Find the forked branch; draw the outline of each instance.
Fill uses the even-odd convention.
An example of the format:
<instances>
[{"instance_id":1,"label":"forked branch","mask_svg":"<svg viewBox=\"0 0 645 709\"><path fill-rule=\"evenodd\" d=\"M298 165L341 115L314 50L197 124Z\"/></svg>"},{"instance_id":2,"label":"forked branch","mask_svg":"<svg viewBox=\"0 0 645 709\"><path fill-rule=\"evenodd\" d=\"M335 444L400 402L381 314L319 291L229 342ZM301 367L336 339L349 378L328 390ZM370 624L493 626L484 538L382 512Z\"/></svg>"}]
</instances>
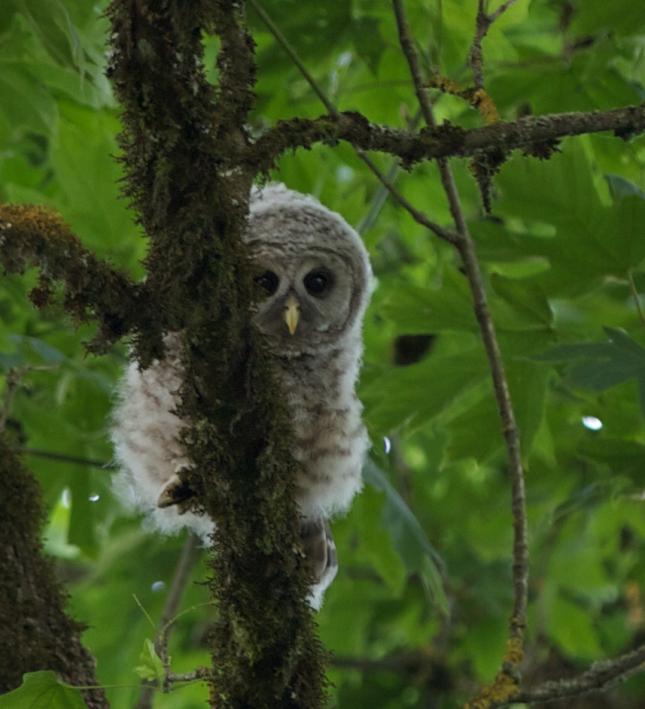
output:
<instances>
[{"instance_id":1,"label":"forked branch","mask_svg":"<svg viewBox=\"0 0 645 709\"><path fill-rule=\"evenodd\" d=\"M483 89L484 84L482 43L488 32L492 24L512 6L518 0L507 0L500 5L496 10L490 13L487 10L488 0L478 0L478 6L476 18L476 25L475 36L469 54L469 60L473 74L474 84L476 89Z\"/></svg>"}]
</instances>

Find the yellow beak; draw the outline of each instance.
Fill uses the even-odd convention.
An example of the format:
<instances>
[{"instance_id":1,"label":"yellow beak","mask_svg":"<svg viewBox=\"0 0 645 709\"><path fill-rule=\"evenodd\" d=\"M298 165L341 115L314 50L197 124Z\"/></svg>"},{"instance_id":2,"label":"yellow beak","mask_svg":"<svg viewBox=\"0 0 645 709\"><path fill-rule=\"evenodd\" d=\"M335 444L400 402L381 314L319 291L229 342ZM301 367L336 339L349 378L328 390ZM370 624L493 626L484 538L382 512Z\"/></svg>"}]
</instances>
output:
<instances>
[{"instance_id":1,"label":"yellow beak","mask_svg":"<svg viewBox=\"0 0 645 709\"><path fill-rule=\"evenodd\" d=\"M286 301L284 318L288 328L290 335L294 335L297 329L300 315L300 306L294 295L289 295Z\"/></svg>"}]
</instances>

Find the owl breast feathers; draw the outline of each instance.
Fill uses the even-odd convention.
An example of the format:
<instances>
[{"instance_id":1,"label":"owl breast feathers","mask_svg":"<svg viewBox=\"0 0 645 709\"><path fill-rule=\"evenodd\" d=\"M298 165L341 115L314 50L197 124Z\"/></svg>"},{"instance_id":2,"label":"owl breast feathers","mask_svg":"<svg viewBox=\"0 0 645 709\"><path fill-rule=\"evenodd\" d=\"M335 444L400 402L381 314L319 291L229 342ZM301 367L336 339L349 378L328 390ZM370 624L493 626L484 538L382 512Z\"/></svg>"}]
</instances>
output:
<instances>
[{"instance_id":1,"label":"owl breast feathers","mask_svg":"<svg viewBox=\"0 0 645 709\"><path fill-rule=\"evenodd\" d=\"M318 608L324 591L336 573L336 556L327 518L346 509L361 486L361 468L369 444L361 418L362 406L354 391L362 354L362 320L374 283L366 249L357 233L338 215L311 198L276 184L252 191L248 227L245 236L256 272L256 281L261 297L253 313L253 322L264 335L285 395L293 429L293 457L300 463L295 495L301 516L301 541L317 583L311 593L311 604ZM187 526L207 540L213 529L210 520L192 512L181 513L172 503L178 482L177 471L188 464L179 439L184 424L175 412L182 380L180 333L167 335L165 357L144 370L131 361L120 384L113 420L112 437L121 471L115 476L114 488L127 505L148 513L155 527L169 534Z\"/></svg>"}]
</instances>

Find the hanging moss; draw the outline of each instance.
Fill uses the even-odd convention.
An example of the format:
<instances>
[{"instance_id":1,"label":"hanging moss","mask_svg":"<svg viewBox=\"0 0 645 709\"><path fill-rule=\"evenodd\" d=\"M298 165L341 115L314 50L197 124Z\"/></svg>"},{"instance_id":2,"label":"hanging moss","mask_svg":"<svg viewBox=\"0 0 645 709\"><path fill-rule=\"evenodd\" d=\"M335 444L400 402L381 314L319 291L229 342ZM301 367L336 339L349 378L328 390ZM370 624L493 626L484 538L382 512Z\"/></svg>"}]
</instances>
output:
<instances>
[{"instance_id":1,"label":"hanging moss","mask_svg":"<svg viewBox=\"0 0 645 709\"><path fill-rule=\"evenodd\" d=\"M83 626L65 614L66 596L55 576L52 562L44 556L40 538L44 515L39 487L33 477L11 451L7 438L3 434L0 438L0 478L2 489L0 497L0 631L0 695L21 685L23 673L41 670L55 670L64 681L74 685L85 686L96 685L95 664L91 654L82 646L80 638ZM87 705L92 708L108 707L103 690L88 690L83 693Z\"/></svg>"}]
</instances>

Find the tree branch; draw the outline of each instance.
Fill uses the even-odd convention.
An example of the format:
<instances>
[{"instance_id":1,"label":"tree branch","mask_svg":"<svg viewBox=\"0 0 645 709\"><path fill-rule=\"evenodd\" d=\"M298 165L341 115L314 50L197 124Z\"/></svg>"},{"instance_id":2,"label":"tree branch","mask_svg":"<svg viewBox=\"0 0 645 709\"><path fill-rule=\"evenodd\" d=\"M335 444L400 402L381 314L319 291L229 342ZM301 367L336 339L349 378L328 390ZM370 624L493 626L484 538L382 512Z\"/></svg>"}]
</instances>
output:
<instances>
[{"instance_id":1,"label":"tree branch","mask_svg":"<svg viewBox=\"0 0 645 709\"><path fill-rule=\"evenodd\" d=\"M523 117L514 121L501 121L469 130L447 123L432 129L427 128L415 133L372 123L360 113L348 111L312 119L297 118L281 121L257 139L242 158L246 163L256 165L261 173L270 170L282 153L298 148L310 149L316 143L333 145L340 139L364 150L384 152L399 157L406 168L425 160L453 157L467 157L493 149L501 149L507 152L517 149L530 149L536 145L557 141L565 137L599 132L612 131L619 137L626 139L645 131L645 103L605 111L573 112Z\"/></svg>"},{"instance_id":2,"label":"tree branch","mask_svg":"<svg viewBox=\"0 0 645 709\"><path fill-rule=\"evenodd\" d=\"M43 554L41 539L44 512L40 489L35 479L13 452L7 434L1 433L0 438L0 477L2 481L2 493L0 497L0 663L0 695L19 686L24 673L47 669L53 670L67 683L95 688L82 691L85 701L91 709L104 709L108 704L103 690L97 684L94 659L80 641L84 626L68 616L65 611L67 598L56 577L52 561Z\"/></svg>"},{"instance_id":3,"label":"tree branch","mask_svg":"<svg viewBox=\"0 0 645 709\"><path fill-rule=\"evenodd\" d=\"M137 329L146 317L147 309L143 289L86 250L59 215L40 206L2 204L0 208L0 263L10 273L21 273L29 267L37 267L40 272L39 284L30 294L31 301L40 308L46 305L52 297L54 282L61 281L64 288L63 306L78 322L96 318L100 324L100 332L90 346L93 351L103 352L115 341L127 333Z\"/></svg>"},{"instance_id":4,"label":"tree branch","mask_svg":"<svg viewBox=\"0 0 645 709\"><path fill-rule=\"evenodd\" d=\"M319 86L302 61L286 37L257 0L249 0L250 4L267 27L278 43L284 50L298 69L327 110L331 116L337 116L338 112L336 108Z\"/></svg>"},{"instance_id":5,"label":"tree branch","mask_svg":"<svg viewBox=\"0 0 645 709\"><path fill-rule=\"evenodd\" d=\"M386 175L382 173L373 161L362 151L357 151L359 156L371 171L388 191L392 199L407 211L414 220L419 224L434 233L437 237L454 245L457 241L457 234L432 221L422 212L415 207L399 192L391 181Z\"/></svg>"},{"instance_id":6,"label":"tree branch","mask_svg":"<svg viewBox=\"0 0 645 709\"><path fill-rule=\"evenodd\" d=\"M215 113L216 124L221 130L220 140L226 140L233 131L238 139L245 142L246 136L244 127L255 98L252 89L255 82L254 42L247 30L244 21L244 3L212 2L212 10L214 22L214 32L220 39L220 48L217 59L217 64L219 71L219 80ZM225 157L229 151L223 150L221 157Z\"/></svg>"},{"instance_id":7,"label":"tree branch","mask_svg":"<svg viewBox=\"0 0 645 709\"><path fill-rule=\"evenodd\" d=\"M536 687L519 691L510 701L517 703L525 703L548 702L569 697L577 697L589 693L605 690L613 685L624 681L638 672L645 671L645 644L614 659L597 661L586 671L577 677L546 682ZM502 706L510 702L492 704L491 707Z\"/></svg>"},{"instance_id":8,"label":"tree branch","mask_svg":"<svg viewBox=\"0 0 645 709\"><path fill-rule=\"evenodd\" d=\"M478 0L478 6L476 18L476 25L475 34L469 54L469 61L472 70L475 88L480 89L484 88L482 43L488 32L492 24L514 4L517 0L507 0L500 5L495 11L489 14L486 10L488 0Z\"/></svg>"},{"instance_id":9,"label":"tree branch","mask_svg":"<svg viewBox=\"0 0 645 709\"><path fill-rule=\"evenodd\" d=\"M268 14L256 0L250 1L277 41L293 61L313 90L327 109L330 115L316 119L320 121L329 120L333 122L342 121L347 117L367 124L367 120L356 113L339 113L334 105L329 99L313 77L308 71L284 35L275 24ZM438 237L450 242L454 241L454 235L448 230L433 222L424 214L403 197L391 181L379 169L355 138L349 140L357 155L377 178L398 204L408 211L415 221L435 233ZM281 122L256 143L252 150L254 162L262 161L261 154L263 150L263 139L272 135L275 130L281 126L285 128L295 123L307 123L301 119L294 119L290 121ZM384 135L388 134L390 140L397 132L392 129L384 128ZM283 136L289 139L289 128ZM404 135L399 130L398 135Z\"/></svg>"},{"instance_id":10,"label":"tree branch","mask_svg":"<svg viewBox=\"0 0 645 709\"><path fill-rule=\"evenodd\" d=\"M515 418L502 358L494 326L488 305L485 287L476 252L460 202L453 176L446 161L439 160L440 175L459 237L456 247L462 259L472 294L475 314L480 330L490 367L496 399L502 425L512 486L512 506L514 539L513 548L513 607L509 624L509 641L502 669L494 683L494 689L506 693L516 687L518 668L523 656L528 590L528 556L526 506L524 476L521 456L519 433ZM428 125L434 127L436 123L428 96L423 89L423 82L417 54L413 44L401 0L392 0L399 33L400 43L406 57L419 102ZM473 707L485 706L474 699Z\"/></svg>"},{"instance_id":11,"label":"tree branch","mask_svg":"<svg viewBox=\"0 0 645 709\"><path fill-rule=\"evenodd\" d=\"M168 649L169 633L178 610L185 589L198 556L197 552L199 541L194 533L189 532L181 551L173 576L158 626L159 630L154 644L156 652L163 664L165 672L165 683L160 689L165 692L169 691L173 676L170 670L170 660ZM145 685L140 696L137 709L150 709L153 705L155 686Z\"/></svg>"},{"instance_id":12,"label":"tree branch","mask_svg":"<svg viewBox=\"0 0 645 709\"><path fill-rule=\"evenodd\" d=\"M310 576L303 559L294 553L299 541L299 517L295 502L296 463L291 454L292 425L261 335L251 324L251 311L255 290L251 265L243 239L255 166L240 164L239 156L247 149L246 114L251 104L255 74L253 44L246 31L243 1L199 0L160 3L153 0L112 0L108 14L112 22L113 55L110 72L124 109L123 160L127 168L127 189L151 243L146 262L148 288L156 297L165 328L182 332L180 356L185 373L177 412L187 424L180 440L192 464L181 471L181 477L195 492L196 505L215 522L210 587L219 611L209 639L213 668L210 684L212 705L221 708L279 705L296 709L321 707L324 694L324 657L306 599ZM202 36L213 28L219 39L219 85L216 90L205 81ZM143 338L136 351L140 361L150 356L149 345Z\"/></svg>"}]
</instances>

